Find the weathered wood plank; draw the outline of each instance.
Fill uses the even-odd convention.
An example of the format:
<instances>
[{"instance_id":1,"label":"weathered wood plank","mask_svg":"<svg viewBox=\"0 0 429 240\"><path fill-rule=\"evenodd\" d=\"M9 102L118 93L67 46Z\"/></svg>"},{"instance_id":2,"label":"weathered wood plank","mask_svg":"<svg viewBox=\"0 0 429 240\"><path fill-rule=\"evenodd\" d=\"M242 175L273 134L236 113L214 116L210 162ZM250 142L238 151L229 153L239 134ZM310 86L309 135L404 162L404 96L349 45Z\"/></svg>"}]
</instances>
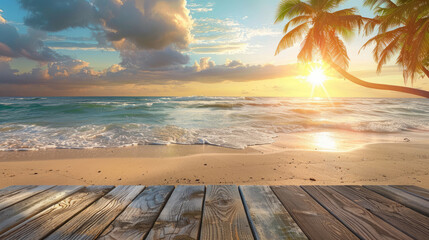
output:
<instances>
[{"instance_id":1,"label":"weathered wood plank","mask_svg":"<svg viewBox=\"0 0 429 240\"><path fill-rule=\"evenodd\" d=\"M419 187L411 185L393 185L393 187L397 188L419 197L424 198L424 199L429 201L429 190Z\"/></svg>"},{"instance_id":2,"label":"weathered wood plank","mask_svg":"<svg viewBox=\"0 0 429 240\"><path fill-rule=\"evenodd\" d=\"M104 195L114 187L112 186L89 186L78 191L54 205L37 214L6 232L0 235L0 239L41 239L46 236L64 223L76 214Z\"/></svg>"},{"instance_id":3,"label":"weathered wood plank","mask_svg":"<svg viewBox=\"0 0 429 240\"><path fill-rule=\"evenodd\" d=\"M16 191L23 188L32 186L30 185L11 185L13 186L9 186L5 188L0 189L0 196L1 198L4 194L8 194L14 191Z\"/></svg>"},{"instance_id":4,"label":"weathered wood plank","mask_svg":"<svg viewBox=\"0 0 429 240\"><path fill-rule=\"evenodd\" d=\"M46 238L51 240L56 239L95 239L128 205L144 188L144 186L118 186L74 217L52 233Z\"/></svg>"},{"instance_id":5,"label":"weathered wood plank","mask_svg":"<svg viewBox=\"0 0 429 240\"><path fill-rule=\"evenodd\" d=\"M345 196L354 202L397 228L408 235L416 239L427 239L429 235L429 218L414 211L396 202L386 198L376 193L361 186L332 186L333 189Z\"/></svg>"},{"instance_id":6,"label":"weathered wood plank","mask_svg":"<svg viewBox=\"0 0 429 240\"><path fill-rule=\"evenodd\" d=\"M46 208L54 204L84 187L80 186L56 186L24 200L0 211L0 233L4 232L33 216Z\"/></svg>"},{"instance_id":7,"label":"weathered wood plank","mask_svg":"<svg viewBox=\"0 0 429 240\"><path fill-rule=\"evenodd\" d=\"M168 199L175 186L150 186L144 190L141 194L134 199L131 203L105 230L98 239L119 239L123 240L142 239L147 235Z\"/></svg>"},{"instance_id":8,"label":"weathered wood plank","mask_svg":"<svg viewBox=\"0 0 429 240\"><path fill-rule=\"evenodd\" d=\"M244 204L246 208L247 212L250 217L250 221L254 231L256 239L270 240L273 239L307 239L306 235L305 235L278 199L269 186L240 186L240 190L242 194Z\"/></svg>"},{"instance_id":9,"label":"weathered wood plank","mask_svg":"<svg viewBox=\"0 0 429 240\"><path fill-rule=\"evenodd\" d=\"M239 239L254 239L252 233L237 186L229 185L208 185L206 191L201 229L200 239L206 240L215 239L222 239L226 240Z\"/></svg>"},{"instance_id":10,"label":"weathered wood plank","mask_svg":"<svg viewBox=\"0 0 429 240\"><path fill-rule=\"evenodd\" d=\"M427 216L429 216L429 201L393 187L389 186L384 186L366 185L365 188L369 189L378 193L384 196L399 203Z\"/></svg>"},{"instance_id":11,"label":"weathered wood plank","mask_svg":"<svg viewBox=\"0 0 429 240\"><path fill-rule=\"evenodd\" d=\"M271 188L302 230L308 237L310 239L322 240L329 239L343 240L348 239L358 240L358 237L356 236L332 215L327 211L303 190L297 186L272 186Z\"/></svg>"},{"instance_id":12,"label":"weathered wood plank","mask_svg":"<svg viewBox=\"0 0 429 240\"><path fill-rule=\"evenodd\" d=\"M365 209L334 190L327 186L302 186L302 188L314 198L332 214L335 216L352 231L362 239L399 239L403 240L411 238Z\"/></svg>"},{"instance_id":13,"label":"weathered wood plank","mask_svg":"<svg viewBox=\"0 0 429 240\"><path fill-rule=\"evenodd\" d=\"M50 188L55 187L53 186L34 186L28 185L30 186L13 186L5 189L4 188L0 197L0 210L4 209L25 199L37 194Z\"/></svg>"},{"instance_id":14,"label":"weathered wood plank","mask_svg":"<svg viewBox=\"0 0 429 240\"><path fill-rule=\"evenodd\" d=\"M177 186L148 235L146 239L197 239L201 220L204 191L204 186L198 185L200 186Z\"/></svg>"}]
</instances>

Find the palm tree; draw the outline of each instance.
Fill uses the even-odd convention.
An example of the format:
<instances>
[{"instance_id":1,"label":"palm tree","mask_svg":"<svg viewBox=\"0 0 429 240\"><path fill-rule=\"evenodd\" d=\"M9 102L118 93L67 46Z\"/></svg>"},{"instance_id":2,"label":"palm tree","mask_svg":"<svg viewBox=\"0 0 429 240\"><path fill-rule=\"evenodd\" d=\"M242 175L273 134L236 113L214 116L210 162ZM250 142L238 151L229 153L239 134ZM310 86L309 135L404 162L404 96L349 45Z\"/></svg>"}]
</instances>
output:
<instances>
[{"instance_id":1,"label":"palm tree","mask_svg":"<svg viewBox=\"0 0 429 240\"><path fill-rule=\"evenodd\" d=\"M378 63L377 72L381 72L382 66L394 55L398 53L397 62L403 69L404 81L407 82L409 77L413 83L416 75L425 75L429 78L429 70L427 69L429 65L429 1L415 0L399 0L395 2L388 0L366 0L365 5L370 6L378 16L374 17L377 24L367 24L367 32L372 32L377 25L378 27L378 34L367 42L363 47L364 48L371 44L375 43L374 54L374 58Z\"/></svg>"},{"instance_id":2,"label":"palm tree","mask_svg":"<svg viewBox=\"0 0 429 240\"><path fill-rule=\"evenodd\" d=\"M346 71L349 61L346 48L342 38L350 38L355 30L360 30L365 24L368 26L377 24L378 20L369 19L356 14L357 10L354 8L350 8L334 11L345 0L283 0L279 5L276 19L276 23L283 21L286 17L290 19L283 29L285 34L279 43L276 51L276 55L281 51L292 46L304 37L298 57L298 61L311 62L317 56L319 56L345 78L359 85L370 88L385 90L389 90L412 94L429 98L429 92L423 90L399 86L372 83L364 81L350 74ZM291 30L288 29L293 26L296 26ZM379 0L372 0L377 2Z\"/></svg>"}]
</instances>

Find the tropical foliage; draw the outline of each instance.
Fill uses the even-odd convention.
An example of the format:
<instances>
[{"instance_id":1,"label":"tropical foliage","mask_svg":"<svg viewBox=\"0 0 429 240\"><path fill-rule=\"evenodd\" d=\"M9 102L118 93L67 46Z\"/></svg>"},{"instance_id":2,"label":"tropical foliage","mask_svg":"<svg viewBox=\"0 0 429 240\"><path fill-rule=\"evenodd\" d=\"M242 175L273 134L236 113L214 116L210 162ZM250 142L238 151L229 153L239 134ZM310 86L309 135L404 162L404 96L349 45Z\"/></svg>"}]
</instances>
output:
<instances>
[{"instance_id":1,"label":"tropical foliage","mask_svg":"<svg viewBox=\"0 0 429 240\"><path fill-rule=\"evenodd\" d=\"M343 40L352 37L354 33L364 29L365 34L370 34L377 29L378 34L367 42L364 47L374 44L374 58L378 63L377 72L381 71L382 67L392 57L398 54L397 63L404 68L404 80L413 79L424 72L428 77L429 51L429 1L415 0L366 0L365 5L369 6L374 10L376 17L372 19L363 17L357 14L357 8L338 9L345 0L284 0L280 2L276 16L276 23L289 19L284 28L284 35L277 47L276 54L283 50L292 46L302 40L301 49L298 55L298 61L310 62L319 57L329 64L348 80L365 87L403 92L429 97L429 92L411 88L381 84L370 83L359 79L346 72L349 62L346 47Z\"/></svg>"},{"instance_id":2,"label":"tropical foliage","mask_svg":"<svg viewBox=\"0 0 429 240\"><path fill-rule=\"evenodd\" d=\"M279 6L277 14L276 23L282 21L286 18L290 19L283 29L285 34L278 45L276 52L277 55L281 50L292 46L303 38L302 47L298 55L298 60L305 62L312 62L316 55L320 54L322 58L331 60L343 68L347 68L349 63L346 47L341 37L346 39L352 37L356 28L360 29L364 24L364 18L356 14L357 10L353 8L344 9L332 12L331 11L339 6L345 0L311 0L307 1L293 0L283 0ZM289 31L292 26L296 27Z\"/></svg>"},{"instance_id":3,"label":"tropical foliage","mask_svg":"<svg viewBox=\"0 0 429 240\"><path fill-rule=\"evenodd\" d=\"M409 78L413 81L417 75L425 75L429 78L429 70L427 69L429 65L429 1L419 0L399 0L395 2L388 0L366 0L365 5L370 6L374 11L376 15L374 23L367 24L366 28L367 32L371 32L378 26L378 34L367 42L364 47L374 43L374 57L378 64L377 71L380 72L384 64L392 57L397 55L396 63L403 68L404 81L406 83Z\"/></svg>"}]
</instances>

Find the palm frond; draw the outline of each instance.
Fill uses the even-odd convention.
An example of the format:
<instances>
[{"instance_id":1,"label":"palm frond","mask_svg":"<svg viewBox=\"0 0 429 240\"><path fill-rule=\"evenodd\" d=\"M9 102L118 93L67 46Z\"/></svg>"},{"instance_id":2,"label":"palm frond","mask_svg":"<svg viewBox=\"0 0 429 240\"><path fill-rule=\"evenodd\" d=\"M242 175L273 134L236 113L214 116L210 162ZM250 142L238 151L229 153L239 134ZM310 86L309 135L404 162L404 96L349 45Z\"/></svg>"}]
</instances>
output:
<instances>
[{"instance_id":1,"label":"palm frond","mask_svg":"<svg viewBox=\"0 0 429 240\"><path fill-rule=\"evenodd\" d=\"M302 15L304 16L299 16L295 17L288 22L285 26L283 30L284 33L287 33L289 28L289 27L294 26L298 24L300 24L308 21L311 20L311 17L306 15Z\"/></svg>"},{"instance_id":2,"label":"palm frond","mask_svg":"<svg viewBox=\"0 0 429 240\"><path fill-rule=\"evenodd\" d=\"M313 58L314 46L315 46L314 33L314 28L311 28L306 36L304 40L301 44L301 48L299 53L297 57L299 61L306 62L311 62Z\"/></svg>"},{"instance_id":3,"label":"palm frond","mask_svg":"<svg viewBox=\"0 0 429 240\"><path fill-rule=\"evenodd\" d=\"M301 1L302 0L282 0L282 1L279 5L277 11L275 23L281 22L282 21L286 18L292 18L296 16L303 15L310 15L314 13L314 11L311 7L311 6L306 3Z\"/></svg>"},{"instance_id":4,"label":"palm frond","mask_svg":"<svg viewBox=\"0 0 429 240\"><path fill-rule=\"evenodd\" d=\"M344 43L335 32L336 31L332 31L330 32L329 33L329 38L328 47L331 58L335 63L345 69L348 68L349 60L345 44Z\"/></svg>"},{"instance_id":5,"label":"palm frond","mask_svg":"<svg viewBox=\"0 0 429 240\"><path fill-rule=\"evenodd\" d=\"M396 5L393 1L389 0L365 0L364 5L364 6L368 6L372 8L374 8L378 7L382 5L385 5L387 7L395 7Z\"/></svg>"},{"instance_id":6,"label":"palm frond","mask_svg":"<svg viewBox=\"0 0 429 240\"><path fill-rule=\"evenodd\" d=\"M401 35L399 35L390 41L390 43L379 53L378 60L377 73L380 73L382 69L382 67L396 52L401 46L399 43L401 38Z\"/></svg>"},{"instance_id":7,"label":"palm frond","mask_svg":"<svg viewBox=\"0 0 429 240\"><path fill-rule=\"evenodd\" d=\"M292 46L298 41L299 41L309 28L309 24L308 23L304 23L296 27L283 36L283 37L280 41L276 50L275 55L277 55L281 51L286 48L288 48Z\"/></svg>"}]
</instances>

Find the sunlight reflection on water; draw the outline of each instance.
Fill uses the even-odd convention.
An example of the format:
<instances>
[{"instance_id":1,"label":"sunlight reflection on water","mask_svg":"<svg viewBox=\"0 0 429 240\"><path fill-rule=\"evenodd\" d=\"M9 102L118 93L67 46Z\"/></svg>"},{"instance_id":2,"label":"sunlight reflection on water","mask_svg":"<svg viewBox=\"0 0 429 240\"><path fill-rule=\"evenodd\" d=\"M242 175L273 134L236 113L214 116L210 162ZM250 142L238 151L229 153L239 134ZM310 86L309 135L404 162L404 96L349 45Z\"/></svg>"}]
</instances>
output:
<instances>
[{"instance_id":1,"label":"sunlight reflection on water","mask_svg":"<svg viewBox=\"0 0 429 240\"><path fill-rule=\"evenodd\" d=\"M337 150L337 144L334 137L333 138L332 133L328 132L316 132L318 133L314 133L314 146L319 150Z\"/></svg>"}]
</instances>

